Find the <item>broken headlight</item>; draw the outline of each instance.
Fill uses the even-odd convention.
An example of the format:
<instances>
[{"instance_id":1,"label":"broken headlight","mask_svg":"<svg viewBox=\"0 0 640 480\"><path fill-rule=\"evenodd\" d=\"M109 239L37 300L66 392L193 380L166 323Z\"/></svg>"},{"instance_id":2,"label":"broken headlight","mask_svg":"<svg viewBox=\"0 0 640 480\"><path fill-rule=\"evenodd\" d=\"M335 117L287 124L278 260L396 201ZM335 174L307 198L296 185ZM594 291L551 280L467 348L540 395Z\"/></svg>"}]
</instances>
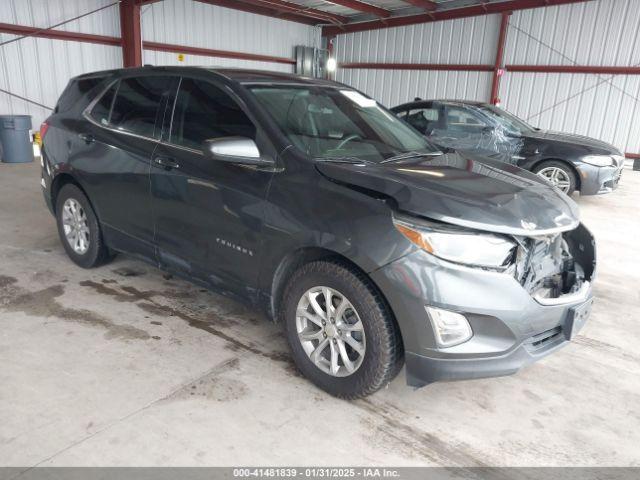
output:
<instances>
[{"instance_id":1,"label":"broken headlight","mask_svg":"<svg viewBox=\"0 0 640 480\"><path fill-rule=\"evenodd\" d=\"M508 237L429 222L418 219L394 216L393 222L397 230L413 243L428 253L445 260L466 265L503 271L512 264L517 250L517 244Z\"/></svg>"}]
</instances>

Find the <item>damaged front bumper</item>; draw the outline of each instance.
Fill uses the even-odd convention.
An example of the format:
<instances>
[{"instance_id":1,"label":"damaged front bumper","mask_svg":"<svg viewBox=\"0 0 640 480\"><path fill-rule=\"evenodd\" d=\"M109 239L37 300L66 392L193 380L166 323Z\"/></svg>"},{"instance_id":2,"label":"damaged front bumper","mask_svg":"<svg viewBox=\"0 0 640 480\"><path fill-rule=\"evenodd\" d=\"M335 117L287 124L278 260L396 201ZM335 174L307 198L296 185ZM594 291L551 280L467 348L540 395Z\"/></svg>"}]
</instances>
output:
<instances>
[{"instance_id":1,"label":"damaged front bumper","mask_svg":"<svg viewBox=\"0 0 640 480\"><path fill-rule=\"evenodd\" d=\"M401 329L404 342L408 384L416 387L437 381L467 379L508 375L564 346L579 332L589 315L593 301L591 284L595 271L595 246L592 235L581 225L573 231L565 234L581 279L577 279L563 272L550 274L543 266L537 269L539 276L528 274L525 278L514 272L500 272L469 267L441 260L420 249L374 272L372 278L386 294ZM465 316L474 335L467 341L452 347L438 347L433 329L426 312L427 306L448 310ZM575 281L575 285L550 285L553 281Z\"/></svg>"},{"instance_id":2,"label":"damaged front bumper","mask_svg":"<svg viewBox=\"0 0 640 480\"><path fill-rule=\"evenodd\" d=\"M580 176L580 195L594 195L610 193L618 188L621 178L624 166L623 160L619 166L602 167L586 164L578 164L576 168Z\"/></svg>"}]
</instances>

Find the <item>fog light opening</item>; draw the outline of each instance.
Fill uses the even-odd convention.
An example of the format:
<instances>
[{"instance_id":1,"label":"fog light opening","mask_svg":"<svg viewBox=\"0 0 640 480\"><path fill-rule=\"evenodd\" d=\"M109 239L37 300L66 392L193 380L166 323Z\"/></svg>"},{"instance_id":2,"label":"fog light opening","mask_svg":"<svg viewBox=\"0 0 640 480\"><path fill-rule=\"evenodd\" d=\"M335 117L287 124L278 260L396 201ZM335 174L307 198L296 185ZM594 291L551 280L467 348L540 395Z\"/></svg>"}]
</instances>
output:
<instances>
[{"instance_id":1,"label":"fog light opening","mask_svg":"<svg viewBox=\"0 0 640 480\"><path fill-rule=\"evenodd\" d=\"M469 323L465 316L455 312L428 306L425 306L434 331L436 342L439 347L451 347L466 342L473 336L473 332Z\"/></svg>"}]
</instances>

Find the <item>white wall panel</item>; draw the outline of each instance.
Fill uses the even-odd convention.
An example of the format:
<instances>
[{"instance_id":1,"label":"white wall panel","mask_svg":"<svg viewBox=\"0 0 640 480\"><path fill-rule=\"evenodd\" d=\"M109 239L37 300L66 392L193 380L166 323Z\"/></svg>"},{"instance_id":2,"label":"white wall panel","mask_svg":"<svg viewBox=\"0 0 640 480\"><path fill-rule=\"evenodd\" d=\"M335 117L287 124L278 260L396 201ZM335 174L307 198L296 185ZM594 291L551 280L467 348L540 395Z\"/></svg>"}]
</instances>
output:
<instances>
[{"instance_id":1,"label":"white wall panel","mask_svg":"<svg viewBox=\"0 0 640 480\"><path fill-rule=\"evenodd\" d=\"M166 0L143 7L142 16L142 32L144 40L166 43L283 57L294 58L294 48L297 45L318 46L320 42L320 29L306 25L288 21L215 6L189 0ZM191 58L187 54L185 63L195 65L214 65L253 68L292 72L294 67L283 64L201 57ZM156 64L179 65L176 54L168 55L145 51L145 62Z\"/></svg>"},{"instance_id":2,"label":"white wall panel","mask_svg":"<svg viewBox=\"0 0 640 480\"><path fill-rule=\"evenodd\" d=\"M287 73L292 73L292 66L286 64L248 60L242 60L193 55L185 55L184 61L178 61L176 53L151 51L145 49L143 60L145 64L158 65L170 65L199 66L229 68L241 68L265 70Z\"/></svg>"},{"instance_id":3,"label":"white wall panel","mask_svg":"<svg viewBox=\"0 0 640 480\"><path fill-rule=\"evenodd\" d=\"M353 87L371 96L387 107L392 107L419 97L425 99L436 98L445 99L464 99L486 101L490 95L492 77L490 73L482 72L430 71L394 70L360 69L344 69L338 72L337 80Z\"/></svg>"},{"instance_id":4,"label":"white wall panel","mask_svg":"<svg viewBox=\"0 0 640 480\"><path fill-rule=\"evenodd\" d=\"M42 104L53 107L71 77L88 72L122 67L122 56L120 47L107 46L76 42L36 38L27 38L0 47L0 88L33 100ZM34 129L38 129L39 125L51 112L48 110L0 92L0 114L31 114ZM0 43L16 37L12 35L0 34Z\"/></svg>"},{"instance_id":5,"label":"white wall panel","mask_svg":"<svg viewBox=\"0 0 640 480\"><path fill-rule=\"evenodd\" d=\"M539 73L507 73L502 82L499 96L506 109L540 127L586 135L607 141L627 152L638 153L640 149L640 76ZM510 20L505 55L505 64L562 65L593 65L640 66L640 0L599 0L590 2L514 12Z\"/></svg>"},{"instance_id":6,"label":"white wall panel","mask_svg":"<svg viewBox=\"0 0 640 480\"><path fill-rule=\"evenodd\" d=\"M0 0L0 22L38 27L48 27L108 5L114 4L116 0ZM117 4L85 17L55 28L61 30L119 37L120 35L119 20L119 9Z\"/></svg>"},{"instance_id":7,"label":"white wall panel","mask_svg":"<svg viewBox=\"0 0 640 480\"><path fill-rule=\"evenodd\" d=\"M517 11L511 16L505 55L505 64L564 65L612 65L627 66L640 64L640 2L636 0L598 0L594 1L551 7Z\"/></svg>"},{"instance_id":8,"label":"white wall panel","mask_svg":"<svg viewBox=\"0 0 640 480\"><path fill-rule=\"evenodd\" d=\"M335 42L335 53L339 62L425 63L460 64L494 64L500 18L497 14L478 17L338 35ZM388 106L393 106L418 96L425 98L450 98L486 100L490 97L491 74L484 72L455 72L358 69L339 69L336 74L337 80L356 87Z\"/></svg>"}]
</instances>

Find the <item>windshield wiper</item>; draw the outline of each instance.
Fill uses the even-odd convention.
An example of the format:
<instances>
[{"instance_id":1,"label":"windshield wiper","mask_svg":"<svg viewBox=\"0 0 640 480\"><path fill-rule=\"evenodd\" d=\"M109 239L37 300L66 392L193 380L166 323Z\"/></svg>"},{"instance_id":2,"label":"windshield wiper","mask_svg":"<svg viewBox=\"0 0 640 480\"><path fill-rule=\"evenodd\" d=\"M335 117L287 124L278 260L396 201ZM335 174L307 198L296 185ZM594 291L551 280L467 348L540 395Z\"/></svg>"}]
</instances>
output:
<instances>
[{"instance_id":1,"label":"windshield wiper","mask_svg":"<svg viewBox=\"0 0 640 480\"><path fill-rule=\"evenodd\" d=\"M370 161L355 157L345 157L336 156L332 157L315 157L314 159L315 161L324 162L340 163L355 164L368 164L375 163Z\"/></svg>"},{"instance_id":2,"label":"windshield wiper","mask_svg":"<svg viewBox=\"0 0 640 480\"><path fill-rule=\"evenodd\" d=\"M387 163L415 158L430 156L439 156L444 154L440 151L426 152L410 151L404 153L393 156L386 159L379 163Z\"/></svg>"}]
</instances>

